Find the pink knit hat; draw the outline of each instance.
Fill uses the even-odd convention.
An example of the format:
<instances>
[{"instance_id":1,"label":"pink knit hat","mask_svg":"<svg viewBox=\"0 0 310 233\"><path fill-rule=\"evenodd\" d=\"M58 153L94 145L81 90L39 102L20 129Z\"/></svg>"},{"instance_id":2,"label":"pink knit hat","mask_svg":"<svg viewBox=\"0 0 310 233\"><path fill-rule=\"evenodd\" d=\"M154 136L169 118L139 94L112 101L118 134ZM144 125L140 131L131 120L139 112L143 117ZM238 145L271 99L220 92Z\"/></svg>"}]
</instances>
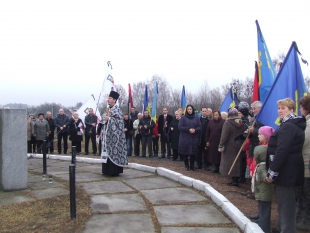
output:
<instances>
[{"instance_id":1,"label":"pink knit hat","mask_svg":"<svg viewBox=\"0 0 310 233\"><path fill-rule=\"evenodd\" d=\"M271 127L267 126L263 126L259 128L258 132L265 136L265 137L269 139L272 134L274 133L274 129Z\"/></svg>"}]
</instances>

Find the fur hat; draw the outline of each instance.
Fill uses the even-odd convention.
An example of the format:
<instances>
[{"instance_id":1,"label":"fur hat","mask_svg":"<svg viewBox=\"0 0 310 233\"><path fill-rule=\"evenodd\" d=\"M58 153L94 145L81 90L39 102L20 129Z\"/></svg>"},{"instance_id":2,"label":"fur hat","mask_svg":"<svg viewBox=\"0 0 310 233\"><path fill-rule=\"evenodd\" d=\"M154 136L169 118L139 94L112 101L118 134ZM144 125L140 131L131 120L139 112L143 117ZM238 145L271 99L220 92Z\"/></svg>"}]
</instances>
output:
<instances>
[{"instance_id":1,"label":"fur hat","mask_svg":"<svg viewBox=\"0 0 310 233\"><path fill-rule=\"evenodd\" d=\"M239 112L241 112L245 117L249 115L249 111L248 108L239 108Z\"/></svg>"},{"instance_id":2,"label":"fur hat","mask_svg":"<svg viewBox=\"0 0 310 233\"><path fill-rule=\"evenodd\" d=\"M116 91L111 91L109 95L109 97L111 97L116 100L119 98L119 93L115 92Z\"/></svg>"},{"instance_id":3,"label":"fur hat","mask_svg":"<svg viewBox=\"0 0 310 233\"><path fill-rule=\"evenodd\" d=\"M263 126L259 128L258 132L263 135L267 138L269 139L272 134L274 133L274 129L272 127L268 126Z\"/></svg>"},{"instance_id":4,"label":"fur hat","mask_svg":"<svg viewBox=\"0 0 310 233\"><path fill-rule=\"evenodd\" d=\"M235 107L231 107L228 112L228 117L237 116L238 116L238 111Z\"/></svg>"}]
</instances>

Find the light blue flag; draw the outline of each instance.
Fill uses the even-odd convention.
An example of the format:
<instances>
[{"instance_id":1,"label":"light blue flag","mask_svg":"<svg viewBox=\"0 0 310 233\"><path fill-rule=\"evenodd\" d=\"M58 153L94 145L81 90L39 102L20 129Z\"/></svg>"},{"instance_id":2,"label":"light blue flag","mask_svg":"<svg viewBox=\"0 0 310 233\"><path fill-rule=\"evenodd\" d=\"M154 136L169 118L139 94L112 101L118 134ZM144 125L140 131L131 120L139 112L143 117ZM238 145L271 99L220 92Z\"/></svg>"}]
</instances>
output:
<instances>
[{"instance_id":1,"label":"light blue flag","mask_svg":"<svg viewBox=\"0 0 310 233\"><path fill-rule=\"evenodd\" d=\"M238 105L238 101L236 93L234 93L234 95L231 87L228 92L219 109L222 112L227 112L230 107L234 107L234 106Z\"/></svg>"},{"instance_id":2,"label":"light blue flag","mask_svg":"<svg viewBox=\"0 0 310 233\"><path fill-rule=\"evenodd\" d=\"M186 110L187 103L185 91L185 87L183 84L183 87L181 95L181 106L183 110L183 114L185 114Z\"/></svg>"},{"instance_id":3,"label":"light blue flag","mask_svg":"<svg viewBox=\"0 0 310 233\"><path fill-rule=\"evenodd\" d=\"M143 103L142 113L144 113L145 110L148 110L150 113L150 108L148 94L147 84L145 87L145 91Z\"/></svg>"},{"instance_id":4,"label":"light blue flag","mask_svg":"<svg viewBox=\"0 0 310 233\"><path fill-rule=\"evenodd\" d=\"M278 110L277 101L286 98L290 98L294 100L296 107L295 113L301 116L298 104L300 99L307 94L303 76L300 65L299 58L297 53L299 53L296 42L293 42L287 54L283 64L265 101L257 117L258 121L267 126L271 126L272 128L276 129L280 123L280 118L279 120L278 115L277 108Z\"/></svg>"},{"instance_id":5,"label":"light blue flag","mask_svg":"<svg viewBox=\"0 0 310 233\"><path fill-rule=\"evenodd\" d=\"M156 122L156 115L157 101L158 87L158 83L156 82L154 90L154 94L152 106L152 113L151 117L154 122Z\"/></svg>"},{"instance_id":6,"label":"light blue flag","mask_svg":"<svg viewBox=\"0 0 310 233\"><path fill-rule=\"evenodd\" d=\"M257 20L256 21L257 30L258 50L258 72L259 78L258 76L260 101L264 102L272 86L277 74L275 69L271 58L264 38Z\"/></svg>"}]
</instances>

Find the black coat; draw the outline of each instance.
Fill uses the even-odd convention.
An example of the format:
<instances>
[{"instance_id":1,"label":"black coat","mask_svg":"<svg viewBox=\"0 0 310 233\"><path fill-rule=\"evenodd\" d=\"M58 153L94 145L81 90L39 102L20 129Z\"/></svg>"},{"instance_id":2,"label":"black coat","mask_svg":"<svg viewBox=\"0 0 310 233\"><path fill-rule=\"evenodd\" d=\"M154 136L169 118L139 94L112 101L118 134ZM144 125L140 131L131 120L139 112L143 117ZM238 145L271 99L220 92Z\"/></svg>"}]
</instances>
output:
<instances>
[{"instance_id":1,"label":"black coat","mask_svg":"<svg viewBox=\"0 0 310 233\"><path fill-rule=\"evenodd\" d=\"M158 120L158 134L161 134L162 135L167 133L168 131L168 127L165 128L165 131L164 129L165 123L164 119L164 115L159 115ZM166 119L167 125L166 123L167 127L171 122L173 118L173 116L168 114L167 115Z\"/></svg>"},{"instance_id":2,"label":"black coat","mask_svg":"<svg viewBox=\"0 0 310 233\"><path fill-rule=\"evenodd\" d=\"M304 162L302 154L303 145L305 137L304 131L306 127L306 121L304 117L301 118L289 119L282 124L273 134L269 139L266 163L267 161L267 169L269 168L271 171L280 173L275 179L273 183L276 185L285 186L298 186L303 184L304 176Z\"/></svg>"},{"instance_id":3,"label":"black coat","mask_svg":"<svg viewBox=\"0 0 310 233\"><path fill-rule=\"evenodd\" d=\"M200 120L202 128L201 127L200 143L198 144L203 145L205 145L206 139L205 141L207 128L208 127L209 119L208 117L204 118L200 117Z\"/></svg>"},{"instance_id":4,"label":"black coat","mask_svg":"<svg viewBox=\"0 0 310 233\"><path fill-rule=\"evenodd\" d=\"M96 135L96 126L92 126L92 122L93 123L97 124L98 117L95 115L91 115L89 114L85 116L85 121L84 121L86 126L85 133L87 135ZM91 134L90 132L91 130Z\"/></svg>"},{"instance_id":5,"label":"black coat","mask_svg":"<svg viewBox=\"0 0 310 233\"><path fill-rule=\"evenodd\" d=\"M147 136L152 135L152 130L155 126L155 122L152 120L151 119L150 115L149 117L145 118L146 117L141 118L140 123L139 121L139 126L138 126L141 131L139 132L141 132L141 136ZM145 124L147 127L147 129L144 128Z\"/></svg>"},{"instance_id":6,"label":"black coat","mask_svg":"<svg viewBox=\"0 0 310 233\"><path fill-rule=\"evenodd\" d=\"M76 123L72 117L69 122L69 129L68 127L69 133L69 140L79 142L77 141L82 141L83 139L83 134L79 135L80 129L81 128L80 126L79 128L80 122L84 128L84 125L81 119L78 119Z\"/></svg>"},{"instance_id":7,"label":"black coat","mask_svg":"<svg viewBox=\"0 0 310 233\"><path fill-rule=\"evenodd\" d=\"M57 132L61 131L60 130L60 127L64 127L62 126L66 125L66 129L65 127L60 133L66 133L67 131L67 130L69 123L69 117L67 115L63 114L64 115L57 114L56 118L54 120L55 125L57 128Z\"/></svg>"},{"instance_id":8,"label":"black coat","mask_svg":"<svg viewBox=\"0 0 310 233\"><path fill-rule=\"evenodd\" d=\"M178 127L179 123L180 120L179 120L174 117L170 124L168 128L169 128L170 140L171 144L171 148L174 150L178 150L179 142L179 140L180 132ZM171 131L171 126L174 129L172 130Z\"/></svg>"},{"instance_id":9,"label":"black coat","mask_svg":"<svg viewBox=\"0 0 310 233\"><path fill-rule=\"evenodd\" d=\"M46 118L47 122L48 122L52 137L54 137L55 125L54 119L53 118L47 119L49 118Z\"/></svg>"},{"instance_id":10,"label":"black coat","mask_svg":"<svg viewBox=\"0 0 310 233\"><path fill-rule=\"evenodd\" d=\"M126 138L132 137L133 133L133 123L131 119L125 120L124 118L124 129L127 128L127 132L126 130L125 133Z\"/></svg>"},{"instance_id":11,"label":"black coat","mask_svg":"<svg viewBox=\"0 0 310 233\"><path fill-rule=\"evenodd\" d=\"M255 118L254 117L250 123L250 126L254 125L254 129L252 133L249 136L250 142L250 146L249 150L250 154L250 158L253 158L254 156L254 148L259 145L258 133L258 129L263 126L264 126L263 124L258 121L257 121L255 122L255 120ZM256 124L254 124L254 121L255 123Z\"/></svg>"}]
</instances>

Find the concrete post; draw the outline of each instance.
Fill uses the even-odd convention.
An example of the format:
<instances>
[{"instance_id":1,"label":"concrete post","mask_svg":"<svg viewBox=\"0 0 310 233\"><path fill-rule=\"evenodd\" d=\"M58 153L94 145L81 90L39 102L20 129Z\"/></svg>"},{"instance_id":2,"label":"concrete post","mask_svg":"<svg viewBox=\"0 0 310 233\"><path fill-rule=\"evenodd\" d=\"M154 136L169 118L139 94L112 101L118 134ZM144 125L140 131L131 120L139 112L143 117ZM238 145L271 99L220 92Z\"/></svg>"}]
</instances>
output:
<instances>
[{"instance_id":1,"label":"concrete post","mask_svg":"<svg viewBox=\"0 0 310 233\"><path fill-rule=\"evenodd\" d=\"M26 109L0 109L0 189L4 191L22 190L27 188L28 178L28 171L27 154L27 113Z\"/></svg>"}]
</instances>

